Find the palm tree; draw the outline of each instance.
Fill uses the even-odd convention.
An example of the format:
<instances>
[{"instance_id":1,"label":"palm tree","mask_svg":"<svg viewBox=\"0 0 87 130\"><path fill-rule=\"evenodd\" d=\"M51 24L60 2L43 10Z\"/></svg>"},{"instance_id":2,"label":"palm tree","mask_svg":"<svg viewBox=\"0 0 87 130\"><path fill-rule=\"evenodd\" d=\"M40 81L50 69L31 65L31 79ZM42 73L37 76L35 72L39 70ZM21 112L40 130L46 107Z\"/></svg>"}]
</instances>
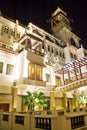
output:
<instances>
[{"instance_id":1,"label":"palm tree","mask_svg":"<svg viewBox=\"0 0 87 130\"><path fill-rule=\"evenodd\" d=\"M79 95L77 99L77 103L80 105L81 105L85 106L87 103L87 95L85 95L81 94L83 95Z\"/></svg>"},{"instance_id":2,"label":"palm tree","mask_svg":"<svg viewBox=\"0 0 87 130\"><path fill-rule=\"evenodd\" d=\"M28 106L28 110L33 110L34 108L33 109L34 105L34 97L32 93L31 92L27 92L27 96L24 97L24 104Z\"/></svg>"},{"instance_id":3,"label":"palm tree","mask_svg":"<svg viewBox=\"0 0 87 130\"><path fill-rule=\"evenodd\" d=\"M35 106L42 107L47 107L47 101L44 95L44 93L40 92L34 92L35 98Z\"/></svg>"},{"instance_id":4,"label":"palm tree","mask_svg":"<svg viewBox=\"0 0 87 130\"><path fill-rule=\"evenodd\" d=\"M47 107L47 101L44 95L44 93L35 91L33 93L29 92L27 92L27 96L25 96L24 101L25 101L24 104L28 106L28 110L34 110L35 105L36 106L41 107Z\"/></svg>"}]
</instances>

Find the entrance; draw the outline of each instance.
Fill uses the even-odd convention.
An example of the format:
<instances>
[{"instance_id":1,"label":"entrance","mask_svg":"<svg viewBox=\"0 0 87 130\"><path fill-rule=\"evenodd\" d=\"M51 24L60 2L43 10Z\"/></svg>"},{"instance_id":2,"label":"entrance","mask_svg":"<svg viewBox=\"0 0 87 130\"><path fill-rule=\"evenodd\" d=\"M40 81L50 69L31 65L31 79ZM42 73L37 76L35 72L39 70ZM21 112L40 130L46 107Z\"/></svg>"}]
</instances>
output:
<instances>
[{"instance_id":1,"label":"entrance","mask_svg":"<svg viewBox=\"0 0 87 130\"><path fill-rule=\"evenodd\" d=\"M7 112L9 111L9 104L4 103L0 103L0 110Z\"/></svg>"}]
</instances>

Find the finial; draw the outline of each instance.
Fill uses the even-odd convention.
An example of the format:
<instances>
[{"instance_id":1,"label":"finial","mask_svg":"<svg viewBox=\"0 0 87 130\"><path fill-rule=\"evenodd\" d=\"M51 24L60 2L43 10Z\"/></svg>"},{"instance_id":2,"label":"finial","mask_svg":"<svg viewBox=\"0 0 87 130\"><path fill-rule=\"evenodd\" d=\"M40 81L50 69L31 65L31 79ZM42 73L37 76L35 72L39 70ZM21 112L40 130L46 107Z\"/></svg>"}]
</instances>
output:
<instances>
[{"instance_id":1,"label":"finial","mask_svg":"<svg viewBox=\"0 0 87 130\"><path fill-rule=\"evenodd\" d=\"M16 22L17 26L19 23L19 21L17 19Z\"/></svg>"},{"instance_id":2,"label":"finial","mask_svg":"<svg viewBox=\"0 0 87 130\"><path fill-rule=\"evenodd\" d=\"M81 43L81 48L83 48L83 45Z\"/></svg>"}]
</instances>

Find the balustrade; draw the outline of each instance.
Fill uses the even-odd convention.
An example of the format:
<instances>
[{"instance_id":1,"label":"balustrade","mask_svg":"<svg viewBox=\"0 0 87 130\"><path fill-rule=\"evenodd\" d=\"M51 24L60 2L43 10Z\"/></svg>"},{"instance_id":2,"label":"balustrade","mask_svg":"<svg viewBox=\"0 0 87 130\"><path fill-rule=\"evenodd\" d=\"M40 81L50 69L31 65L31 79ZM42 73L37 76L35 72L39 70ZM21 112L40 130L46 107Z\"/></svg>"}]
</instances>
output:
<instances>
[{"instance_id":1,"label":"balustrade","mask_svg":"<svg viewBox=\"0 0 87 130\"><path fill-rule=\"evenodd\" d=\"M51 118L44 118L36 117L35 120L35 127L38 128L47 130L51 130Z\"/></svg>"},{"instance_id":2,"label":"balustrade","mask_svg":"<svg viewBox=\"0 0 87 130\"><path fill-rule=\"evenodd\" d=\"M3 111L0 115L0 121L1 119L0 126L0 130L16 130L14 129L23 130L87 130L87 113L85 112L80 112L80 110L78 114L78 112L70 112L66 113L68 112L63 113L63 111L61 114L61 111L58 111L58 114L57 111L54 115L54 113L49 114L47 113L40 113L36 112L31 115L27 113L22 114L20 113L3 113Z\"/></svg>"},{"instance_id":3,"label":"balustrade","mask_svg":"<svg viewBox=\"0 0 87 130\"><path fill-rule=\"evenodd\" d=\"M71 120L71 128L74 129L85 126L84 116L78 116L76 117L72 117Z\"/></svg>"}]
</instances>

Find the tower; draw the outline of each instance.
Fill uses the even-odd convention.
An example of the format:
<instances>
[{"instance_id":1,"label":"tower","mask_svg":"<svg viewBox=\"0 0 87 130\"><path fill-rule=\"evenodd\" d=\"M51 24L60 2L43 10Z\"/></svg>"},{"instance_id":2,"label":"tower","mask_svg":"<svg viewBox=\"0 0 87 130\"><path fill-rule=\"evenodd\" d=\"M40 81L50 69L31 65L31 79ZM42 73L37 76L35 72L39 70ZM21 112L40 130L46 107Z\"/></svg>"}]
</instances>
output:
<instances>
[{"instance_id":1,"label":"tower","mask_svg":"<svg viewBox=\"0 0 87 130\"><path fill-rule=\"evenodd\" d=\"M64 47L68 45L66 44L71 45L72 45L76 47L77 48L79 48L79 44L80 38L72 32L72 27L71 29L70 22L72 21L67 15L67 13L62 10L63 9L57 8L57 10L53 13L52 13L50 21L51 25L51 30L54 36L60 39L64 42Z\"/></svg>"}]
</instances>

